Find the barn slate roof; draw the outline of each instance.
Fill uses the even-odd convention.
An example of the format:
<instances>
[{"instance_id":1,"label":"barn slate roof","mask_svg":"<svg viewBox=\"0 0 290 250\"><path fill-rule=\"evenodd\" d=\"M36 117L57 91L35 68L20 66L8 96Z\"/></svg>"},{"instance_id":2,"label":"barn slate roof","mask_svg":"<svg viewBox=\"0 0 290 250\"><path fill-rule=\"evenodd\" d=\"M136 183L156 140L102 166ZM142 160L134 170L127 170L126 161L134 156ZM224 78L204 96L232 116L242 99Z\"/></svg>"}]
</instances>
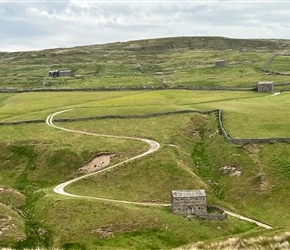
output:
<instances>
[{"instance_id":1,"label":"barn slate roof","mask_svg":"<svg viewBox=\"0 0 290 250\"><path fill-rule=\"evenodd\" d=\"M175 197L205 197L206 195L205 190L173 190L172 192L172 196Z\"/></svg>"}]
</instances>

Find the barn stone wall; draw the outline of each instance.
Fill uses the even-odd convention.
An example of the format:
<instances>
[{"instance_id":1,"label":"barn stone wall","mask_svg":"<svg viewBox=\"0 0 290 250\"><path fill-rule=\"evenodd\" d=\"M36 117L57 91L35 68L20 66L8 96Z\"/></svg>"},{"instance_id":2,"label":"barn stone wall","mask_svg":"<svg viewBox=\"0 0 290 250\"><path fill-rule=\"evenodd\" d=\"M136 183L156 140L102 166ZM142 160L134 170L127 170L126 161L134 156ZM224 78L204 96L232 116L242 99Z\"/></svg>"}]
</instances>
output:
<instances>
[{"instance_id":1,"label":"barn stone wall","mask_svg":"<svg viewBox=\"0 0 290 250\"><path fill-rule=\"evenodd\" d=\"M188 217L194 216L195 217L212 220L221 220L225 219L225 211L217 207L211 206L207 206L205 190L180 190L178 191L172 191L171 196L171 209L173 214L182 215Z\"/></svg>"},{"instance_id":2,"label":"barn stone wall","mask_svg":"<svg viewBox=\"0 0 290 250\"><path fill-rule=\"evenodd\" d=\"M249 144L268 143L272 143L283 142L290 143L290 137L270 138L242 138L238 139L229 137L226 131L223 126L222 119L222 112L220 108L215 110L204 111L194 110L185 110L166 112L155 113L143 115L125 116L111 116L113 115L103 116L90 117L80 118L54 119L54 122L67 122L80 121L89 120L112 119L132 119L145 118L177 114L195 113L206 114L216 114L218 118L219 127L220 131L228 143L239 144ZM39 119L41 120L28 120L18 121L4 122L0 122L0 126L3 125L13 125L22 124L41 123L45 123L45 120Z\"/></svg>"},{"instance_id":3,"label":"barn stone wall","mask_svg":"<svg viewBox=\"0 0 290 250\"><path fill-rule=\"evenodd\" d=\"M50 71L49 72L49 77L73 77L74 75L73 71L71 70L52 70Z\"/></svg>"},{"instance_id":4,"label":"barn stone wall","mask_svg":"<svg viewBox=\"0 0 290 250\"><path fill-rule=\"evenodd\" d=\"M257 86L258 93L259 92L273 92L274 90L274 86L273 82L259 82Z\"/></svg>"},{"instance_id":5,"label":"barn stone wall","mask_svg":"<svg viewBox=\"0 0 290 250\"><path fill-rule=\"evenodd\" d=\"M209 220L224 220L226 216L226 214L224 210L220 208L213 206L208 206L207 209L208 210L214 211L214 213L209 213L201 215L197 215L198 218L201 218Z\"/></svg>"},{"instance_id":6,"label":"barn stone wall","mask_svg":"<svg viewBox=\"0 0 290 250\"><path fill-rule=\"evenodd\" d=\"M215 66L218 67L222 67L227 66L227 62L224 60L219 60L215 62Z\"/></svg>"},{"instance_id":7,"label":"barn stone wall","mask_svg":"<svg viewBox=\"0 0 290 250\"><path fill-rule=\"evenodd\" d=\"M172 206L171 206L173 214L188 215L198 215L207 214L206 197L172 197Z\"/></svg>"},{"instance_id":8,"label":"barn stone wall","mask_svg":"<svg viewBox=\"0 0 290 250\"><path fill-rule=\"evenodd\" d=\"M59 71L59 76L62 77L73 77L74 75L74 73L70 70L66 70L62 71Z\"/></svg>"}]
</instances>

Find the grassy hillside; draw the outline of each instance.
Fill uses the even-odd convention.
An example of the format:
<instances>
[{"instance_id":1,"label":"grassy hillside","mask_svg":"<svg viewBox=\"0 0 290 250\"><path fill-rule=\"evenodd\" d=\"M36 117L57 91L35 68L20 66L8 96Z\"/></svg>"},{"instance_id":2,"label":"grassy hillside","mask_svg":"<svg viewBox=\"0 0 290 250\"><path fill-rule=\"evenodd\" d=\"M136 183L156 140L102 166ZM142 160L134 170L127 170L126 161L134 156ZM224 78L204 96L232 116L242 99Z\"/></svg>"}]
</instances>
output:
<instances>
[{"instance_id":1,"label":"grassy hillside","mask_svg":"<svg viewBox=\"0 0 290 250\"><path fill-rule=\"evenodd\" d=\"M241 145L228 144L220 133L216 116L191 113L143 118L90 120L75 122L57 122L58 126L95 133L147 138L158 141L161 146L157 152L111 170L83 179L68 186L66 190L76 194L130 201L170 203L170 191L176 189L206 189L208 204L222 207L273 226L273 230L267 230L229 216L223 221L210 221L173 215L168 207L157 207L141 206L84 198L64 197L53 192L53 186L81 175L78 168L95 155L103 152L115 154L110 165L147 151L149 146L141 141L89 136L57 130L43 123L0 125L0 247L10 247L16 249L54 248L67 249L168 249L193 246L202 249L233 247L264 247L280 249L290 243L289 195L290 160L288 143ZM32 52L0 53L0 63L4 70L0 80L2 88L124 87L163 86L166 90L153 90L125 91L0 93L0 122L7 122L29 120L45 120L48 115L61 110L70 109L55 118L74 118L113 115L135 115L182 110L203 110L222 109L224 126L230 136L236 138L290 137L288 111L290 95L286 91L273 97L268 93L258 93L254 91L201 91L168 89L177 85L196 86L226 86L251 88L260 80L288 81L287 76L269 75L262 71L266 60L275 52L288 50L289 40L236 40L217 37L205 37L193 38L185 37L149 40ZM47 70L55 68L74 69L77 74L76 78L46 78ZM225 59L230 63L224 68L214 68L214 60ZM277 56L268 67L282 67L283 62ZM247 52L239 53L238 48L246 48Z\"/></svg>"},{"instance_id":2,"label":"grassy hillside","mask_svg":"<svg viewBox=\"0 0 290 250\"><path fill-rule=\"evenodd\" d=\"M288 54L282 54L273 58L269 65L269 70L276 72L278 72L284 74L288 74L290 73L289 66L290 58Z\"/></svg>"},{"instance_id":3,"label":"grassy hillside","mask_svg":"<svg viewBox=\"0 0 290 250\"><path fill-rule=\"evenodd\" d=\"M173 38L155 39L81 47L52 49L43 51L0 53L0 64L1 68L0 87L17 89L28 88L87 88L91 87L98 88L127 87L158 87L167 88L179 86L207 87L214 86L225 86L251 88L255 86L258 81L273 81L277 83L289 82L289 77L264 74L263 69L268 58L278 52L287 52L290 48L289 40L266 40L232 39L220 37L179 37ZM69 77L49 78L47 72L52 69L58 69L62 70L69 69L74 71L76 77ZM227 67L215 67L214 62L221 59L229 62ZM246 52L238 53L243 48Z\"/></svg>"},{"instance_id":4,"label":"grassy hillside","mask_svg":"<svg viewBox=\"0 0 290 250\"><path fill-rule=\"evenodd\" d=\"M61 247L76 246L91 249L102 244L103 248L111 246L126 247L170 248L196 241L230 236L245 232L255 226L230 217L224 222L213 222L194 220L188 221L181 217L172 215L168 209L146 208L88 200L81 200L61 197L52 193L51 189L54 185L78 175L77 168L97 152L110 152L118 154L116 162L146 150L146 145L136 141L96 138L62 132L51 128L44 124L1 126L1 169L2 185L19 190L26 198L24 204L17 205L17 211L31 216L21 218L26 228L26 240L18 242L6 239L4 245L32 247L36 245ZM154 154L111 171L76 183L68 187L68 191L93 196L136 201L156 201L168 203L170 199L170 191L174 189L189 189L202 188L206 189L209 203L225 207L270 224L277 228L289 228L285 212L290 204L283 198L289 194L288 169L287 144L238 146L227 144L217 130L217 121L214 115L185 114L150 118L122 120L111 119L58 124L65 127L93 132L142 137L155 139L161 143L161 150ZM19 119L44 119L50 113L63 109L78 107L83 108L60 114L57 118L87 117L108 114L132 115L174 110L191 109L207 110L215 106L222 107L225 113L224 118L227 128L242 137L247 129L236 129L237 124L231 121L231 115L236 112L245 113L255 104L266 102L277 108L287 105L287 92L275 97L249 92L222 92L178 91L140 91L136 92L57 93L2 94L1 114L6 114L6 120L15 121ZM248 119L253 135L263 132L258 125L255 131L255 123L259 124L259 120L253 119L259 112L261 117L276 113L274 108L269 110L265 109L256 109L248 114ZM232 165L243 172L240 177L233 177L221 171L222 166ZM277 127L282 127L286 120L278 119ZM93 220L94 212L102 219ZM269 136L278 136L273 129ZM254 235L251 230L244 237ZM32 100L34 104L28 106L28 100ZM52 105L50 99L57 100ZM257 228L253 232L263 232ZM150 239L150 244L144 239ZM269 132L265 127L264 133ZM272 204L279 204L278 208ZM32 230L33 226L39 230ZM281 111L281 117L285 116Z\"/></svg>"}]
</instances>

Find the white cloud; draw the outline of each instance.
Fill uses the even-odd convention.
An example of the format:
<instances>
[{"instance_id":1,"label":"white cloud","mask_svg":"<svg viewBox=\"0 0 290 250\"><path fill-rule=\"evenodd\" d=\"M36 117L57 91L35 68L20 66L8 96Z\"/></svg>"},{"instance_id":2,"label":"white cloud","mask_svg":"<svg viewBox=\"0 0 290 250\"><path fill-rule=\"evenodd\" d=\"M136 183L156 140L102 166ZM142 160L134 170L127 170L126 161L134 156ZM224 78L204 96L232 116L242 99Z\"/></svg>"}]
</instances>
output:
<instances>
[{"instance_id":1,"label":"white cloud","mask_svg":"<svg viewBox=\"0 0 290 250\"><path fill-rule=\"evenodd\" d=\"M176 2L152 1L106 1L79 1L75 0L65 1L37 1L4 3L0 1L0 50L27 50L31 50L58 47L67 47L80 45L132 40L157 37L190 36L204 35L221 36L240 38L290 38L288 21L290 14L290 2L279 2L211 1Z\"/></svg>"}]
</instances>

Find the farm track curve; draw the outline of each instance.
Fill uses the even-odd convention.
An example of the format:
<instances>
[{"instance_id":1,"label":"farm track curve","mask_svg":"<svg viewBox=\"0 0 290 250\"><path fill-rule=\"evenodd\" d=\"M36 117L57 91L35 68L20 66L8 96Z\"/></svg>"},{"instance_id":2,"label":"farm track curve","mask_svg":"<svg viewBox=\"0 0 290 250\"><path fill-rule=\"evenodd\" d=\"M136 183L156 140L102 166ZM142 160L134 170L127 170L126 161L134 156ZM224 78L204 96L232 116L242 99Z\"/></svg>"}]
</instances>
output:
<instances>
[{"instance_id":1,"label":"farm track curve","mask_svg":"<svg viewBox=\"0 0 290 250\"><path fill-rule=\"evenodd\" d=\"M150 149L149 150L141 154L106 168L98 171L80 176L60 184L54 187L53 191L58 194L68 196L79 198L85 198L98 200L105 201L123 203L136 205L151 206L161 206L168 207L172 204L157 203L139 202L135 202L123 200L110 199L106 198L98 197L85 196L77 195L69 193L64 190L66 186L79 180L117 167L126 163L130 162L134 160L150 154L156 151L160 148L160 144L153 140L146 139L134 137L120 136L103 134L91 133L78 130L74 130L61 127L54 124L53 120L56 115L73 110L74 109L69 109L65 110L59 111L49 115L46 119L46 124L51 127L65 131L75 133L92 136L123 139L137 140L142 141L150 145ZM272 227L268 225L247 217L228 211L224 210L226 214L255 224L266 229L272 229Z\"/></svg>"}]
</instances>

